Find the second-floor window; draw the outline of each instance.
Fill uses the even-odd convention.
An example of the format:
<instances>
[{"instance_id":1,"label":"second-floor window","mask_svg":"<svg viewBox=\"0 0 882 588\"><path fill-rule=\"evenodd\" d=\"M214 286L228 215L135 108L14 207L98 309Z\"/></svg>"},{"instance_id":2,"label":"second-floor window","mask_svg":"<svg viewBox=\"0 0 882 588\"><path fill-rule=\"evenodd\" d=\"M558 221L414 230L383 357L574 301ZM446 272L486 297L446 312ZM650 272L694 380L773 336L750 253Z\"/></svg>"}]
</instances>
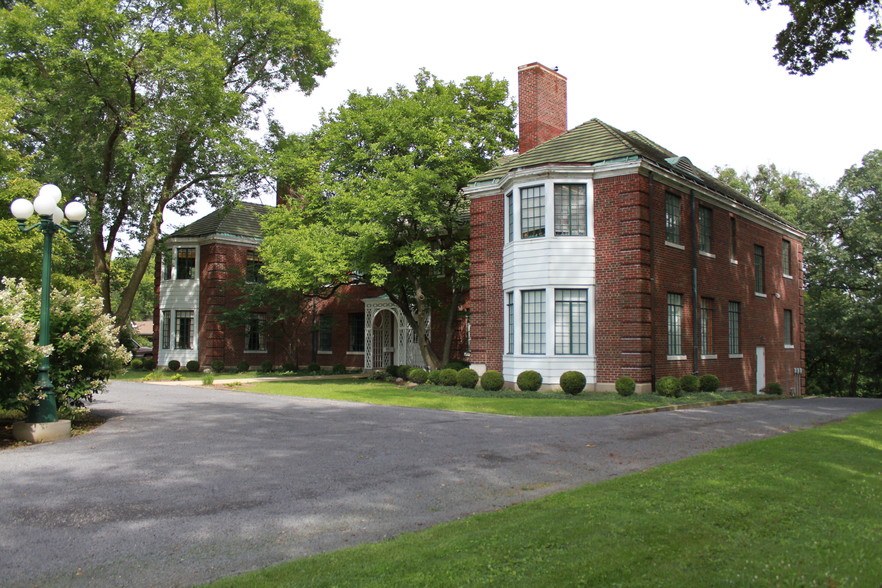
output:
<instances>
[{"instance_id":1,"label":"second-floor window","mask_svg":"<svg viewBox=\"0 0 882 588\"><path fill-rule=\"evenodd\" d=\"M681 244L681 198L674 194L666 193L665 210L665 240L670 243Z\"/></svg>"},{"instance_id":2,"label":"second-floor window","mask_svg":"<svg viewBox=\"0 0 882 588\"><path fill-rule=\"evenodd\" d=\"M545 199L544 186L534 186L536 187L523 188L520 190L521 222L521 238L545 237Z\"/></svg>"},{"instance_id":3,"label":"second-floor window","mask_svg":"<svg viewBox=\"0 0 882 588\"><path fill-rule=\"evenodd\" d=\"M703 206L699 206L698 212L699 246L699 251L705 253L711 253L712 237L712 211L710 208Z\"/></svg>"},{"instance_id":4,"label":"second-floor window","mask_svg":"<svg viewBox=\"0 0 882 588\"><path fill-rule=\"evenodd\" d=\"M788 277L792 277L791 268L791 242L787 240L782 240L782 272L784 276Z\"/></svg>"},{"instance_id":5,"label":"second-floor window","mask_svg":"<svg viewBox=\"0 0 882 588\"><path fill-rule=\"evenodd\" d=\"M755 288L755 293L760 294L765 294L765 281L764 277L765 273L765 262L764 247L755 244L754 251Z\"/></svg>"},{"instance_id":6,"label":"second-floor window","mask_svg":"<svg viewBox=\"0 0 882 588\"><path fill-rule=\"evenodd\" d=\"M262 283L264 280L260 272L263 263L257 251L253 250L249 250L246 254L246 270L245 274L246 282L253 283Z\"/></svg>"},{"instance_id":7,"label":"second-floor window","mask_svg":"<svg viewBox=\"0 0 882 588\"><path fill-rule=\"evenodd\" d=\"M176 279L195 279L196 255L196 247L179 247L177 250Z\"/></svg>"},{"instance_id":8,"label":"second-floor window","mask_svg":"<svg viewBox=\"0 0 882 588\"><path fill-rule=\"evenodd\" d=\"M556 236L587 236L587 193L585 184L555 184L554 189L554 220Z\"/></svg>"}]
</instances>

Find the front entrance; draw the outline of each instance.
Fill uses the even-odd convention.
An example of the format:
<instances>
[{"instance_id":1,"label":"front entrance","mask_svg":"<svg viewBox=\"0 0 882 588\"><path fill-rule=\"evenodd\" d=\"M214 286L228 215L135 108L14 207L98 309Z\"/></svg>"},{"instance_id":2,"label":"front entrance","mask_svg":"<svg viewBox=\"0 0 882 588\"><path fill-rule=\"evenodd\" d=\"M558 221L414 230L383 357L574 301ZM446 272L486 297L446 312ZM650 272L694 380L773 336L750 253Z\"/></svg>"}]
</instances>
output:
<instances>
[{"instance_id":1,"label":"front entrance","mask_svg":"<svg viewBox=\"0 0 882 588\"><path fill-rule=\"evenodd\" d=\"M756 349L756 392L759 393L766 387L765 361L765 348L759 345Z\"/></svg>"},{"instance_id":2,"label":"front entrance","mask_svg":"<svg viewBox=\"0 0 882 588\"><path fill-rule=\"evenodd\" d=\"M375 316L372 327L373 338L372 363L372 368L384 368L394 363L395 344L395 338L392 336L395 331L395 315L389 310L382 310Z\"/></svg>"}]
</instances>

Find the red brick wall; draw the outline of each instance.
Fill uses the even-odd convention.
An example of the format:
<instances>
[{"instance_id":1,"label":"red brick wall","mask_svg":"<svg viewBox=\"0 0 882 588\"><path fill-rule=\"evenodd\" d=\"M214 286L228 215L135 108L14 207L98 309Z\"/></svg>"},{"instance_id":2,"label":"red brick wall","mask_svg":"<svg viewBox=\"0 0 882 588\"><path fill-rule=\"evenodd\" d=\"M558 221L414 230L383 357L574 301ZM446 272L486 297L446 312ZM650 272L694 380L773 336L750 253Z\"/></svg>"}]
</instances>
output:
<instances>
[{"instance_id":1,"label":"red brick wall","mask_svg":"<svg viewBox=\"0 0 882 588\"><path fill-rule=\"evenodd\" d=\"M519 152L522 153L544 142L561 134L567 130L567 104L566 77L538 63L532 63L518 68Z\"/></svg>"},{"instance_id":2,"label":"red brick wall","mask_svg":"<svg viewBox=\"0 0 882 588\"><path fill-rule=\"evenodd\" d=\"M502 254L504 243L504 199L502 194L471 200L470 283L469 303L471 311L471 363L486 364L487 369L501 370L504 340L504 316L502 293Z\"/></svg>"}]
</instances>

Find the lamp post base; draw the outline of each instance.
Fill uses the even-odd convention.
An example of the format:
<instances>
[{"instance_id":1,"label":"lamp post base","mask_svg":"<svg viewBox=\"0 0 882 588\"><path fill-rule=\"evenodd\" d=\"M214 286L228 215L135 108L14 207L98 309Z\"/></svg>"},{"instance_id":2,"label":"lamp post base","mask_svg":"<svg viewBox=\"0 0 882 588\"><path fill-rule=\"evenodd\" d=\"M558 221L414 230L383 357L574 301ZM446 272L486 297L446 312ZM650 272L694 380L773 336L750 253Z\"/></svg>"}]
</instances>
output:
<instances>
[{"instance_id":1,"label":"lamp post base","mask_svg":"<svg viewBox=\"0 0 882 588\"><path fill-rule=\"evenodd\" d=\"M16 440L37 443L53 441L69 438L71 435L71 420L59 420L55 422L43 423L37 423L17 422L13 423L13 435Z\"/></svg>"}]
</instances>

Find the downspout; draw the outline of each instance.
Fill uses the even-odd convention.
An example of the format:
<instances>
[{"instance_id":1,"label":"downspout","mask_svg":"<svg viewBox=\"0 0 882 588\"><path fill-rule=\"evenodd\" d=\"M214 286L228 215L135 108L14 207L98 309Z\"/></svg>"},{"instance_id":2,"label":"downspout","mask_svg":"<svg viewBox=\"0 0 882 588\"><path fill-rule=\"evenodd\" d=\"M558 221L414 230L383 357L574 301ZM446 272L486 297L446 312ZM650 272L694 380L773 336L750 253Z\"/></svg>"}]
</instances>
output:
<instances>
[{"instance_id":1,"label":"downspout","mask_svg":"<svg viewBox=\"0 0 882 588\"><path fill-rule=\"evenodd\" d=\"M655 391L656 379L656 339L654 336L654 325L656 316L655 289L655 274L656 270L655 259L655 249L652 199L653 195L653 182L654 172L650 171L648 177L648 199L647 203L648 207L649 231L649 261L650 269L649 273L650 299L650 330L649 334L650 338L650 392Z\"/></svg>"},{"instance_id":2,"label":"downspout","mask_svg":"<svg viewBox=\"0 0 882 588\"><path fill-rule=\"evenodd\" d=\"M692 306L693 322L693 375L699 375L700 332L699 315L698 280L698 223L696 202L694 189L690 189L690 195L692 222L691 251L692 273L692 296L693 302Z\"/></svg>"}]
</instances>

